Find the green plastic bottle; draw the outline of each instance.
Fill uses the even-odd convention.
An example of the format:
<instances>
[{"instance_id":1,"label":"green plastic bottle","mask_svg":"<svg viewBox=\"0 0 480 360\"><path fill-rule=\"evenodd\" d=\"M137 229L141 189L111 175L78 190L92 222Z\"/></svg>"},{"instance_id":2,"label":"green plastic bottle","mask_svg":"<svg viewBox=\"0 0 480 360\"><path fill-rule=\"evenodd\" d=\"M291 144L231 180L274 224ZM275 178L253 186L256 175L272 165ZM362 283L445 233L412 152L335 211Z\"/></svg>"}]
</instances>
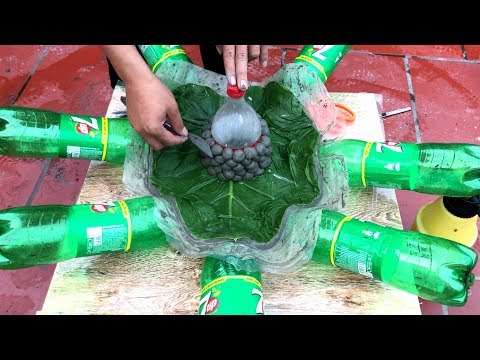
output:
<instances>
[{"instance_id":1,"label":"green plastic bottle","mask_svg":"<svg viewBox=\"0 0 480 360\"><path fill-rule=\"evenodd\" d=\"M122 164L124 161L126 148L130 141L132 128L127 118L111 119L100 117L66 114L43 110L30 108L12 106L0 108L0 154L10 156L22 157L63 158L75 158L105 161Z\"/></svg>"},{"instance_id":2,"label":"green plastic bottle","mask_svg":"<svg viewBox=\"0 0 480 360\"><path fill-rule=\"evenodd\" d=\"M203 83L202 80L205 80L206 72L201 68L195 66L185 52L181 45L137 45L137 47L155 76L161 80L172 91L178 87L190 83Z\"/></svg>"},{"instance_id":3,"label":"green plastic bottle","mask_svg":"<svg viewBox=\"0 0 480 360\"><path fill-rule=\"evenodd\" d=\"M416 295L424 299L452 306L462 306L466 303L468 295L468 289L473 285L475 277L472 271L477 263L478 257L475 251L461 244L445 239L411 231L405 231L382 226L369 222L353 219L337 212L323 210L319 234L312 260L331 265L379 280L396 288Z\"/></svg>"},{"instance_id":4,"label":"green plastic bottle","mask_svg":"<svg viewBox=\"0 0 480 360\"><path fill-rule=\"evenodd\" d=\"M340 61L352 46L348 45L305 45L294 60L291 67L295 69L295 64L300 64L304 63L308 64L311 70L317 74L321 81L325 83ZM288 64L284 66L289 66Z\"/></svg>"},{"instance_id":5,"label":"green plastic bottle","mask_svg":"<svg viewBox=\"0 0 480 360\"><path fill-rule=\"evenodd\" d=\"M56 205L21 207L13 208L0 211L0 269L15 269L44 264L55 263L79 257L116 252L141 250L155 248L166 244L165 234L159 229L155 222L155 203L152 197L144 197L129 200L104 203L88 204L66 206Z\"/></svg>"},{"instance_id":6,"label":"green plastic bottle","mask_svg":"<svg viewBox=\"0 0 480 360\"><path fill-rule=\"evenodd\" d=\"M461 143L429 143L417 144L413 143L373 142L367 142L359 140L348 139L336 141L330 141L320 146L320 160L325 167L331 163L329 156L334 155L343 156L348 173L348 182L351 187L378 187L410 190L427 194L443 195L455 197L468 197L480 194L480 145Z\"/></svg>"},{"instance_id":7,"label":"green plastic bottle","mask_svg":"<svg viewBox=\"0 0 480 360\"><path fill-rule=\"evenodd\" d=\"M319 110L314 110L315 107L324 104L315 104L320 100L319 96L328 102L328 94L319 94L327 91L323 88L318 86L319 83L325 83L340 61L352 46L346 45L305 45L293 62L286 64L272 76L272 79L294 95L312 114L319 112Z\"/></svg>"},{"instance_id":8,"label":"green plastic bottle","mask_svg":"<svg viewBox=\"0 0 480 360\"><path fill-rule=\"evenodd\" d=\"M238 270L230 262L212 257L206 257L201 276L201 293L199 311L199 315L263 315L264 311L263 306L263 298L261 280L261 274L259 270L253 271ZM251 269L259 268L255 260L244 260L236 259L237 262L242 261L244 268Z\"/></svg>"},{"instance_id":9,"label":"green plastic bottle","mask_svg":"<svg viewBox=\"0 0 480 360\"><path fill-rule=\"evenodd\" d=\"M173 61L181 61L192 62L186 54L184 50L181 45L137 45L137 46L153 73L156 73L161 66L166 60Z\"/></svg>"}]
</instances>

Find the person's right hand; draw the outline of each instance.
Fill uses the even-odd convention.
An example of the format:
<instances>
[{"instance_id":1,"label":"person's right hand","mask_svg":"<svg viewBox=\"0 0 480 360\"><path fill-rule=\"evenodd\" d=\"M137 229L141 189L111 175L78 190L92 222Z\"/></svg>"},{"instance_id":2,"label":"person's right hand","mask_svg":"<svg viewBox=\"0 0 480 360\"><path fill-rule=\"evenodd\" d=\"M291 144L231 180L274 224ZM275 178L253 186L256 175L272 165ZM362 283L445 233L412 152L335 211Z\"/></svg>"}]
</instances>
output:
<instances>
[{"instance_id":1,"label":"person's right hand","mask_svg":"<svg viewBox=\"0 0 480 360\"><path fill-rule=\"evenodd\" d=\"M184 125L175 99L169 88L152 74L152 76L147 79L138 80L125 83L128 118L132 126L154 150L159 150L165 147L180 144L187 140L188 132ZM169 122L177 133L184 136L178 136L167 130L163 125L165 121Z\"/></svg>"},{"instance_id":2,"label":"person's right hand","mask_svg":"<svg viewBox=\"0 0 480 360\"><path fill-rule=\"evenodd\" d=\"M268 53L269 45L217 45L216 47L218 52L223 55L226 76L230 85L237 85L240 89L245 91L248 87L247 72L247 68L248 62L252 61L258 58L262 67L266 67L268 63Z\"/></svg>"}]
</instances>

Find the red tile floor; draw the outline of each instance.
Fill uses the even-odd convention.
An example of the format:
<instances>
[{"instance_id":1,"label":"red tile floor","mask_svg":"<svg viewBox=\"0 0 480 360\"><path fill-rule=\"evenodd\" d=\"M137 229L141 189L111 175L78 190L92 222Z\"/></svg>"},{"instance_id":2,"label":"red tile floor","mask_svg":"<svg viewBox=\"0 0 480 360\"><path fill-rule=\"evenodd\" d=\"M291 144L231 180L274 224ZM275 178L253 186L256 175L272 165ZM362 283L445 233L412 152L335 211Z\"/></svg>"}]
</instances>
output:
<instances>
[{"instance_id":1,"label":"red tile floor","mask_svg":"<svg viewBox=\"0 0 480 360\"><path fill-rule=\"evenodd\" d=\"M413 111L386 118L384 123L387 140L417 142L461 142L480 143L480 115L474 115L480 107L480 46L464 45L397 45L354 45L325 85L330 92L370 92L383 94L384 111L411 106ZM0 106L15 105L89 115L105 115L111 95L105 57L98 46L72 46L50 45L14 46L0 46ZM0 156L0 209L28 205L57 204L74 204L79 193L88 167L88 161L53 159L17 159ZM33 314L42 307L55 266L49 265L13 271L0 271L0 314ZM291 62L302 45L280 45L270 51L271 62L268 68L262 69L254 64L250 66L250 80L259 81L275 73L284 62ZM422 314L480 314L480 284L474 284L468 303L462 308L447 307L421 300ZM420 206L437 197L405 191L397 191L404 229L409 229ZM196 64L202 65L198 47L188 44L185 49ZM480 241L474 247L480 252Z\"/></svg>"}]
</instances>

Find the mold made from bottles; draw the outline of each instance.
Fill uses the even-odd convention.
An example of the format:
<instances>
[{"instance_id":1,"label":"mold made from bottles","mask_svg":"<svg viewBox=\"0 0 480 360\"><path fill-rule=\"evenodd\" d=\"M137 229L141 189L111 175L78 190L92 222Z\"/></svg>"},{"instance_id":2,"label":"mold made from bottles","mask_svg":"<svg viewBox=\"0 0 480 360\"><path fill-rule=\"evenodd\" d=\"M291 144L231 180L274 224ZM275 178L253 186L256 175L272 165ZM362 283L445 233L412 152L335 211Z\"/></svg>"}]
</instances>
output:
<instances>
[{"instance_id":1,"label":"mold made from bottles","mask_svg":"<svg viewBox=\"0 0 480 360\"><path fill-rule=\"evenodd\" d=\"M317 153L320 134L300 103L293 94L275 82L270 82L265 87L250 86L245 95L245 100L262 119L263 146L255 146L257 164L255 176L251 179L233 179L242 173L239 163L245 168L246 151L241 154L222 149L221 153L213 144L211 149L215 156L207 162L200 151L188 142L153 153L150 175L150 187L163 196L173 197L182 219L191 234L200 239L250 239L259 243L267 243L278 234L286 210L293 205L317 207L320 196ZM208 87L190 84L177 88L174 92L183 121L189 131L208 139L208 124L226 99ZM224 179L212 174L219 169L212 169L212 165L225 165L230 154L239 160L227 165L235 165L233 175L221 167ZM261 157L270 154L271 161Z\"/></svg>"}]
</instances>

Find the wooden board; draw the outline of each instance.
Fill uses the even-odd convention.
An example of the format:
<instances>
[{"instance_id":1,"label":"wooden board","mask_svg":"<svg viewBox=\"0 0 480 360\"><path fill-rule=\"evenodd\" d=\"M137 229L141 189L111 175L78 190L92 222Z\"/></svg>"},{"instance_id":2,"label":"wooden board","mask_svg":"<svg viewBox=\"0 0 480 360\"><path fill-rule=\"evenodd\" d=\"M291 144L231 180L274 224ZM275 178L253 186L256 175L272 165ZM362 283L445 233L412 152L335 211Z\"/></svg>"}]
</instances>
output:
<instances>
[{"instance_id":1,"label":"wooden board","mask_svg":"<svg viewBox=\"0 0 480 360\"><path fill-rule=\"evenodd\" d=\"M203 259L190 259L166 246L151 251L111 254L75 259L58 264L42 310L37 314L196 314L200 296L200 277ZM311 262L295 273L285 274L263 273L263 289L266 314L421 314L417 297L393 288L378 281L343 270ZM350 189L347 208L342 212L357 218L396 228L402 228L396 196L392 189ZM356 111L357 118L354 123L335 129L346 137L374 141L384 141L383 127L378 114L375 94L361 93L332 93L332 98ZM123 167L92 161L78 201L84 203L132 198L122 184ZM107 117L120 117L125 110L120 98L124 93L123 87L118 85L113 93Z\"/></svg>"}]
</instances>

